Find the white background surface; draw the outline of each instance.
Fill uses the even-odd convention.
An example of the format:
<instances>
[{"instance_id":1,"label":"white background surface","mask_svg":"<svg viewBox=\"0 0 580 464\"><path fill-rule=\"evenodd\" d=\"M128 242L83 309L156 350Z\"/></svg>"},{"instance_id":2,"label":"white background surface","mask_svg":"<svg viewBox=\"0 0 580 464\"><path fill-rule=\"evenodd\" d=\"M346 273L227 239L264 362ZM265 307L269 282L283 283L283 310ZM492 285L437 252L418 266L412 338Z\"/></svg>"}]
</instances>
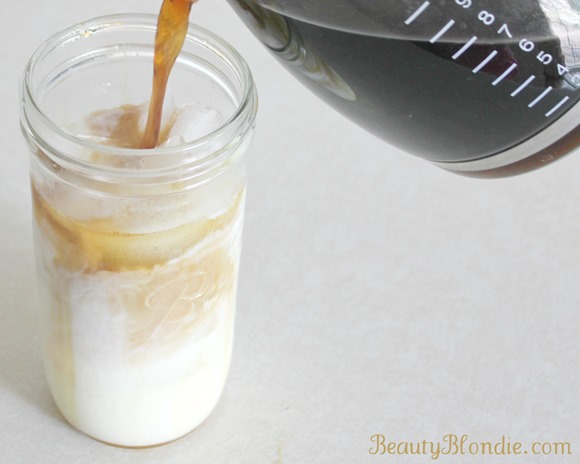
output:
<instances>
[{"instance_id":1,"label":"white background surface","mask_svg":"<svg viewBox=\"0 0 580 464\"><path fill-rule=\"evenodd\" d=\"M396 441L436 440L449 433L468 434L472 440L496 441L505 435L528 446L535 440L570 441L574 455L563 457L447 457L435 462L460 464L481 463L574 463L580 454L580 345L580 153L541 171L508 180L482 181L455 176L390 148L329 109L291 78L249 33L223 0L201 0L192 13L192 20L233 42L250 64L261 95L258 128L252 151L234 358L227 387L215 412L200 428L174 444L150 450L119 450L93 441L66 425L53 404L43 377L35 332L34 280L26 151L18 126L18 80L29 56L45 38L67 25L102 14L135 11L158 12L160 0L50 0L1 0L0 67L0 243L0 462L13 464L156 463L186 464L430 463L430 457L369 456L370 436L379 432Z\"/></svg>"}]
</instances>

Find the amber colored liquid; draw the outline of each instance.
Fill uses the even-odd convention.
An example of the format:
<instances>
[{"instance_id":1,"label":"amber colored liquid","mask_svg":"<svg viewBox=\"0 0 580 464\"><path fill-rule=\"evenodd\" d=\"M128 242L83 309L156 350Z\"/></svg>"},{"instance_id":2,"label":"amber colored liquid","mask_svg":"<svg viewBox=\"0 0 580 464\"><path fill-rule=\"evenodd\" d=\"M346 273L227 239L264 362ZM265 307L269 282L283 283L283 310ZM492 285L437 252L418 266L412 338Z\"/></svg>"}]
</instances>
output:
<instances>
[{"instance_id":1,"label":"amber colored liquid","mask_svg":"<svg viewBox=\"0 0 580 464\"><path fill-rule=\"evenodd\" d=\"M158 144L162 114L162 110L168 79L172 68L182 48L188 28L191 6L198 0L164 0L160 11L155 42L153 87L150 102L148 116L144 135L141 141L141 148L155 148Z\"/></svg>"}]
</instances>

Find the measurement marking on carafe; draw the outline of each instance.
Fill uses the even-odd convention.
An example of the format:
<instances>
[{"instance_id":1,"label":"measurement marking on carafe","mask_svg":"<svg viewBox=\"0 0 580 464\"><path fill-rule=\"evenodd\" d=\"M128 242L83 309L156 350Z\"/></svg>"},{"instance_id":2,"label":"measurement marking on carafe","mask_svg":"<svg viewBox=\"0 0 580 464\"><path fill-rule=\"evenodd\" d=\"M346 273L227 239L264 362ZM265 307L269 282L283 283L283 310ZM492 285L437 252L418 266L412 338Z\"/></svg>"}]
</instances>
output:
<instances>
[{"instance_id":1,"label":"measurement marking on carafe","mask_svg":"<svg viewBox=\"0 0 580 464\"><path fill-rule=\"evenodd\" d=\"M409 25L416 19L430 6L430 2L429 1L425 1L405 22L406 25Z\"/></svg>"},{"instance_id":2,"label":"measurement marking on carafe","mask_svg":"<svg viewBox=\"0 0 580 464\"><path fill-rule=\"evenodd\" d=\"M441 30L430 39L430 43L434 44L440 38L455 24L455 20L450 20Z\"/></svg>"},{"instance_id":3,"label":"measurement marking on carafe","mask_svg":"<svg viewBox=\"0 0 580 464\"><path fill-rule=\"evenodd\" d=\"M473 74L477 73L485 66L498 54L497 50L493 50L476 68L474 68L472 72L475 73Z\"/></svg>"},{"instance_id":4,"label":"measurement marking on carafe","mask_svg":"<svg viewBox=\"0 0 580 464\"><path fill-rule=\"evenodd\" d=\"M570 98L569 96L566 96L557 104L549 111L544 115L547 117L548 117L555 113L558 109L562 107Z\"/></svg>"},{"instance_id":5,"label":"measurement marking on carafe","mask_svg":"<svg viewBox=\"0 0 580 464\"><path fill-rule=\"evenodd\" d=\"M459 58L462 55L474 44L478 37L474 36L473 36L466 44L452 56L452 59L455 60Z\"/></svg>"},{"instance_id":6,"label":"measurement marking on carafe","mask_svg":"<svg viewBox=\"0 0 580 464\"><path fill-rule=\"evenodd\" d=\"M553 89L551 86L548 86L539 96L528 105L529 108L532 108L534 106L550 93Z\"/></svg>"},{"instance_id":7,"label":"measurement marking on carafe","mask_svg":"<svg viewBox=\"0 0 580 464\"><path fill-rule=\"evenodd\" d=\"M513 92L511 93L511 97L515 97L517 95L523 90L534 80L536 76L535 75L531 75L528 79Z\"/></svg>"},{"instance_id":8,"label":"measurement marking on carafe","mask_svg":"<svg viewBox=\"0 0 580 464\"><path fill-rule=\"evenodd\" d=\"M496 86L506 78L517 66L517 65L518 64L514 63L491 84L494 86Z\"/></svg>"}]
</instances>

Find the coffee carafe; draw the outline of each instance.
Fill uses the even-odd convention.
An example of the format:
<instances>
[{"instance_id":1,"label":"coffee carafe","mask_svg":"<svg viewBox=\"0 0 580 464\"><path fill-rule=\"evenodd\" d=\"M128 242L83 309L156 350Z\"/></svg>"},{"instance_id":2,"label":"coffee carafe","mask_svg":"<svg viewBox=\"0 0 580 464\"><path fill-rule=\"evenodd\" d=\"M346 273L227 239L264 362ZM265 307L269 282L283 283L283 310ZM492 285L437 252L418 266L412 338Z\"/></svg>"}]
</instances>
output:
<instances>
[{"instance_id":1,"label":"coffee carafe","mask_svg":"<svg viewBox=\"0 0 580 464\"><path fill-rule=\"evenodd\" d=\"M369 131L408 153L422 157L447 170L476 177L502 177L523 173L546 165L577 149L579 143L580 87L580 0L227 0L259 39L288 70L326 102Z\"/></svg>"}]
</instances>

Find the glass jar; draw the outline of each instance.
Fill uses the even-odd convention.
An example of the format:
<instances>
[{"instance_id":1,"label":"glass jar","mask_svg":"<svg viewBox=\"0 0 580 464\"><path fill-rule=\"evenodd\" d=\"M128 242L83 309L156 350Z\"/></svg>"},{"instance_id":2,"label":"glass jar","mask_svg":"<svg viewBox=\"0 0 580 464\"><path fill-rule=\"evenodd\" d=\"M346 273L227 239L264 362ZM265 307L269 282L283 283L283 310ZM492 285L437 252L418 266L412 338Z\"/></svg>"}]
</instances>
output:
<instances>
[{"instance_id":1,"label":"glass jar","mask_svg":"<svg viewBox=\"0 0 580 464\"><path fill-rule=\"evenodd\" d=\"M21 126L30 150L35 242L44 364L49 387L60 411L74 427L101 441L121 446L140 447L165 443L185 435L202 422L214 408L225 385L231 353L246 179L246 152L253 132L257 106L256 91L247 65L233 48L212 33L191 25L181 54L172 72L164 109L164 142L155 149L133 149L144 124L151 89L156 15L117 15L90 20L55 34L36 51L25 70L21 99Z\"/></svg>"}]
</instances>

